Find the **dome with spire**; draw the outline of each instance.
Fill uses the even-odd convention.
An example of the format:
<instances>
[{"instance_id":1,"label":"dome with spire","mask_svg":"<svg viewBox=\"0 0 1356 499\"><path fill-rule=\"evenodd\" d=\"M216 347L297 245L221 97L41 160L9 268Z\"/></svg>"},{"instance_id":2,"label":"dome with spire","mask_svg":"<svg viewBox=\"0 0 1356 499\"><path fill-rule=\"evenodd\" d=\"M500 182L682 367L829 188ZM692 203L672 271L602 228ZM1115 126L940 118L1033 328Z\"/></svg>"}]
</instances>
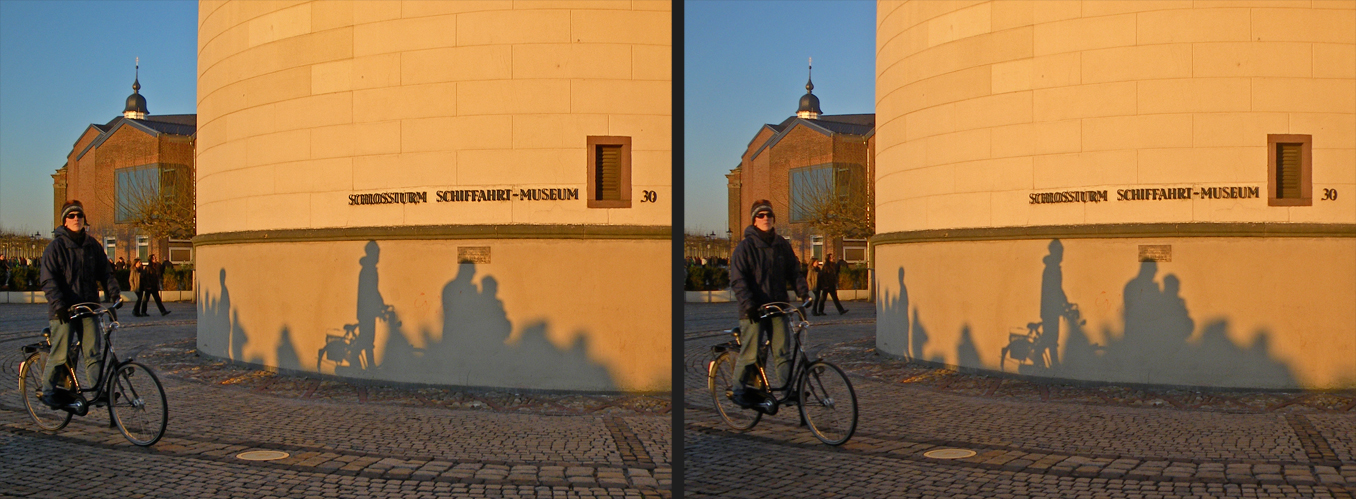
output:
<instances>
[{"instance_id":1,"label":"dome with spire","mask_svg":"<svg viewBox=\"0 0 1356 499\"><path fill-rule=\"evenodd\" d=\"M134 79L133 90L133 94L127 97L126 104L123 114L125 118L132 119L144 119L148 113L146 99L139 94L140 85L139 84L139 65L137 69L138 74Z\"/></svg>"},{"instance_id":2,"label":"dome with spire","mask_svg":"<svg viewBox=\"0 0 1356 499\"><path fill-rule=\"evenodd\" d=\"M819 99L811 93L814 87L811 79L807 78L807 82L806 87L807 93L800 98L799 105L797 112L797 117L808 119L817 119L822 112L820 108Z\"/></svg>"}]
</instances>

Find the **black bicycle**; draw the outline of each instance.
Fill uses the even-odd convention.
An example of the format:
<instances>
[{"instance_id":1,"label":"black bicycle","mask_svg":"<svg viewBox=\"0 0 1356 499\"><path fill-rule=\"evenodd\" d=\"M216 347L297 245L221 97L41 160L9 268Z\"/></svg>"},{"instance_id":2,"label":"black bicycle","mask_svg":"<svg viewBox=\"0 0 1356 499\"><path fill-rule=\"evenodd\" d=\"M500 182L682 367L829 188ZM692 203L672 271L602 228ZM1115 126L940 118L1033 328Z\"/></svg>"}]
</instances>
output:
<instances>
[{"instance_id":1,"label":"black bicycle","mask_svg":"<svg viewBox=\"0 0 1356 499\"><path fill-rule=\"evenodd\" d=\"M111 426L117 426L128 440L138 446L151 446L165 434L168 415L165 392L154 371L130 358L120 361L112 348L113 333L120 328L114 309L105 308L97 303L80 303L69 307L69 320L73 322L92 317L103 339L101 358L103 367L93 387L81 387L76 372L76 360L80 351L80 333L72 326L66 364L58 370L59 388L64 390L74 399L63 407L53 408L42 401L42 375L51 350L50 328L44 328L42 341L21 347L26 356L19 370L19 389L28 412L37 425L44 430L55 432L65 427L74 415L85 416L90 407L108 406ZM85 394L92 394L93 400L86 400ZM122 306L120 300L113 308Z\"/></svg>"},{"instance_id":2,"label":"black bicycle","mask_svg":"<svg viewBox=\"0 0 1356 499\"><path fill-rule=\"evenodd\" d=\"M857 425L858 413L855 391L844 372L837 366L821 358L811 359L804 349L807 342L809 323L806 319L804 305L779 302L764 305L759 309L760 323L785 316L790 318L793 326L790 377L780 386L773 386L767 377L766 363L770 350L770 337L767 326L760 328L757 369L759 386L746 388L755 392L760 401L747 408L735 401L734 389L740 373L734 372L740 349L740 329L736 328L726 331L734 335L734 340L711 347L714 359L708 368L708 387L718 412L728 425L739 430L747 430L756 425L764 414L775 415L782 404L798 404L801 420L818 439L829 445L839 445L851 438Z\"/></svg>"}]
</instances>

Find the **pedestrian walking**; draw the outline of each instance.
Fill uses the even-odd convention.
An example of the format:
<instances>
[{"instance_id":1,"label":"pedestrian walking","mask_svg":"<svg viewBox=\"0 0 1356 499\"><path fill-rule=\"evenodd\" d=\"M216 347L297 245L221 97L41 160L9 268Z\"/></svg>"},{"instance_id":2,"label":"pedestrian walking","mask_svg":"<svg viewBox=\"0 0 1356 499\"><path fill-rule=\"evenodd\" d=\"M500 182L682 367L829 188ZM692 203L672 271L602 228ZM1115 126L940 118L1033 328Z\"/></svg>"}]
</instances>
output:
<instances>
[{"instance_id":1,"label":"pedestrian walking","mask_svg":"<svg viewBox=\"0 0 1356 499\"><path fill-rule=\"evenodd\" d=\"M163 268L157 260L156 254L151 254L141 278L141 286L145 293L146 297L140 303L140 316L148 316L147 310L150 300L153 298L162 316L167 315L171 312L163 306L160 294L160 284L162 277Z\"/></svg>"},{"instance_id":2,"label":"pedestrian walking","mask_svg":"<svg viewBox=\"0 0 1356 499\"><path fill-rule=\"evenodd\" d=\"M818 306L820 297L818 277L822 267L817 257L812 257L807 270L806 279L808 287L812 291L813 299L811 307L811 315L823 315L815 311Z\"/></svg>"},{"instance_id":3,"label":"pedestrian walking","mask_svg":"<svg viewBox=\"0 0 1356 499\"><path fill-rule=\"evenodd\" d=\"M836 292L839 278L839 273L842 262L834 260L834 256L831 252L826 254L826 258L821 271L818 277L820 288L822 291L819 295L817 306L815 311L817 315L824 315L823 309L828 297L832 297L834 303L840 315L845 314L849 311L846 308L842 307Z\"/></svg>"},{"instance_id":4,"label":"pedestrian walking","mask_svg":"<svg viewBox=\"0 0 1356 499\"><path fill-rule=\"evenodd\" d=\"M139 317L143 315L139 311L142 307L144 297L141 286L141 277L144 265L140 259L135 257L129 269L129 287L134 293L136 297L133 309L133 315Z\"/></svg>"}]
</instances>

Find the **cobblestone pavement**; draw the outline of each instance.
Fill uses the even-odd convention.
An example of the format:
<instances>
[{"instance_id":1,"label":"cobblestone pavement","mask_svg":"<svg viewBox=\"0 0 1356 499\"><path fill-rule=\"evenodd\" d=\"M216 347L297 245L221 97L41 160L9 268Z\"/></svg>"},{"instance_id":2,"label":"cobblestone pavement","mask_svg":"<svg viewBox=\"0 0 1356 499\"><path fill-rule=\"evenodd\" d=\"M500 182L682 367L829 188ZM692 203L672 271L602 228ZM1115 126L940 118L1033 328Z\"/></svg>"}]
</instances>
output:
<instances>
[{"instance_id":1,"label":"cobblestone pavement","mask_svg":"<svg viewBox=\"0 0 1356 499\"><path fill-rule=\"evenodd\" d=\"M733 431L719 419L705 385L710 346L729 339L719 331L737 315L732 304L689 304L685 312L685 497L1079 497L1096 498L1319 497L1350 498L1356 495L1356 392L1211 392L1119 386L1063 385L956 372L879 356L874 349L874 311L870 303L851 302L849 315L812 318L810 346L848 372L857 394L861 413L857 434L838 449L821 444L799 423L794 407L762 420L752 431ZM952 460L930 459L923 454L938 449L974 450L974 457Z\"/></svg>"},{"instance_id":2,"label":"cobblestone pavement","mask_svg":"<svg viewBox=\"0 0 1356 499\"><path fill-rule=\"evenodd\" d=\"M32 342L45 324L45 305L0 305L0 379L0 419L0 496L35 497L250 497L367 497L646 498L671 497L671 414L668 394L616 396L478 391L344 382L338 379L280 375L196 356L195 350L196 318L192 304L172 303L169 317L124 318L114 345L120 353L130 353L157 370L166 388L171 418L166 436L149 450L130 445L109 422L106 410L96 409L55 434L39 431L26 414L15 383L21 345ZM287 452L290 457L272 461L244 461L235 456L255 449Z\"/></svg>"}]
</instances>

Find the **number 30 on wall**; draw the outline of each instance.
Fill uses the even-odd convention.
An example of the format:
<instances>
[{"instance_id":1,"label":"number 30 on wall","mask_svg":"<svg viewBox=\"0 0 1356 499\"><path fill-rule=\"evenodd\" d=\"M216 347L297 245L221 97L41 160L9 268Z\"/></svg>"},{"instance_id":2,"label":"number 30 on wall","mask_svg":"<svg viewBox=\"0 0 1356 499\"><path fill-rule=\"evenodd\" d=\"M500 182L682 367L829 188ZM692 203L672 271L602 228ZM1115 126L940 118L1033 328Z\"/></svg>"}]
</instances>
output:
<instances>
[{"instance_id":1,"label":"number 30 on wall","mask_svg":"<svg viewBox=\"0 0 1356 499\"><path fill-rule=\"evenodd\" d=\"M1336 200L1338 195L1336 189L1323 189L1323 195L1322 200Z\"/></svg>"},{"instance_id":2,"label":"number 30 on wall","mask_svg":"<svg viewBox=\"0 0 1356 499\"><path fill-rule=\"evenodd\" d=\"M644 203L652 203L657 202L658 195L656 191L648 190L643 190L642 192L643 196L641 202Z\"/></svg>"}]
</instances>

